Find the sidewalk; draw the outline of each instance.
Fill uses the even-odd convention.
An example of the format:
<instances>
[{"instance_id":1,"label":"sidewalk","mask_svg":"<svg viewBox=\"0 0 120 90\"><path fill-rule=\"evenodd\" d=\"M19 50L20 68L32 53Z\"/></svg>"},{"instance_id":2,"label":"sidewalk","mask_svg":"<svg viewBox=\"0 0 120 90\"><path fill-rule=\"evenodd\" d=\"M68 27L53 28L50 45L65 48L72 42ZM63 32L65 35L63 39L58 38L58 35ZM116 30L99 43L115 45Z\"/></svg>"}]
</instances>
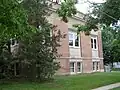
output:
<instances>
[{"instance_id":1,"label":"sidewalk","mask_svg":"<svg viewBox=\"0 0 120 90\"><path fill-rule=\"evenodd\" d=\"M92 89L93 90L109 90L115 88L120 87L120 83L114 83L116 84L111 84L106 86L98 87L100 88Z\"/></svg>"}]
</instances>

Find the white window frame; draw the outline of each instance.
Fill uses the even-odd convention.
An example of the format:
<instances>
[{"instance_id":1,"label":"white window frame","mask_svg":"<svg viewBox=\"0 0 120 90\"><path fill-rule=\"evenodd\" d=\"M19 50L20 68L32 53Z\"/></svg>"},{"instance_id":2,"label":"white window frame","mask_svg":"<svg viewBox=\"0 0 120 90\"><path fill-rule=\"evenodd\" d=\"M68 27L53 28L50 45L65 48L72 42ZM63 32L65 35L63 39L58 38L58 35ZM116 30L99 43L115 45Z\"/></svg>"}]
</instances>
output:
<instances>
[{"instance_id":1,"label":"white window frame","mask_svg":"<svg viewBox=\"0 0 120 90\"><path fill-rule=\"evenodd\" d=\"M74 62L70 62L70 74L75 74L76 70L75 72L75 67L76 63ZM71 67L71 63L74 63L74 67ZM74 72L71 72L71 69L74 69Z\"/></svg>"},{"instance_id":2,"label":"white window frame","mask_svg":"<svg viewBox=\"0 0 120 90\"><path fill-rule=\"evenodd\" d=\"M92 44L92 42L91 42L91 48L92 48L92 50L98 50L98 39L97 39L97 36L93 37L90 38L93 40L93 44ZM94 40L96 40L96 48L95 48L95 43L94 43ZM92 46L92 45L94 45ZM93 48L92 47L93 47Z\"/></svg>"},{"instance_id":3,"label":"white window frame","mask_svg":"<svg viewBox=\"0 0 120 90\"><path fill-rule=\"evenodd\" d=\"M78 33L75 32L69 32L69 36L70 34L73 35L73 46L68 45L70 46L68 47L79 48L80 48L80 36L76 34ZM77 46L75 46L75 37L78 36L79 40L78 39L79 45Z\"/></svg>"}]
</instances>

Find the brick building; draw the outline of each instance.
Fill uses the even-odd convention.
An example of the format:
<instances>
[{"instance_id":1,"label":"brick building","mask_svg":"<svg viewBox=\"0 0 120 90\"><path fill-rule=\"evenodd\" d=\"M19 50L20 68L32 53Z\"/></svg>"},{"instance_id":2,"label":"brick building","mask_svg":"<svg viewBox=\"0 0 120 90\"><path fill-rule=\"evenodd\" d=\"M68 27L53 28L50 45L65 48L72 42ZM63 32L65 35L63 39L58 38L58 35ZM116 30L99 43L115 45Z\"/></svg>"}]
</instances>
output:
<instances>
[{"instance_id":1,"label":"brick building","mask_svg":"<svg viewBox=\"0 0 120 90\"><path fill-rule=\"evenodd\" d=\"M86 36L83 31L79 33L81 34L77 35L77 30L72 26L75 24L79 24L84 25L85 23L84 17L85 15L79 11L76 15L69 19L68 23L65 23L62 21L61 20L55 12L56 10L59 6L58 4L54 4L52 8L51 9L52 15L48 17L48 21L53 24L56 25L57 25L57 30L58 28L61 32L62 33L66 34L66 38L63 38L60 43L61 45L58 50L58 53L62 55L62 56L58 58L58 60L60 63L61 67L57 72L57 74L62 74L60 75L69 74L86 73L96 72L100 72L104 71L103 64L103 56L102 47L101 32L100 30L96 31L92 30L89 36Z\"/></svg>"},{"instance_id":2,"label":"brick building","mask_svg":"<svg viewBox=\"0 0 120 90\"><path fill-rule=\"evenodd\" d=\"M66 37L62 39L60 43L62 45L58 48L58 52L61 56L56 60L61 63L60 64L61 68L58 70L56 74L63 75L70 74L87 73L98 72L102 72L104 71L103 62L102 42L101 37L101 33L100 29L97 31L92 30L89 36L84 33L85 32L80 32L78 36L76 28L73 27L74 24L79 24L83 25L85 24L85 20L84 19L85 15L83 13L79 12L74 16L68 19L69 20L68 23L63 22L60 17L56 14L56 10L59 6L58 4L54 4L50 11L52 13L48 18L47 16L48 21L52 24L57 25L57 29L58 29L62 32L60 33L66 34ZM12 45L11 47L17 47L18 43L16 40Z\"/></svg>"}]
</instances>

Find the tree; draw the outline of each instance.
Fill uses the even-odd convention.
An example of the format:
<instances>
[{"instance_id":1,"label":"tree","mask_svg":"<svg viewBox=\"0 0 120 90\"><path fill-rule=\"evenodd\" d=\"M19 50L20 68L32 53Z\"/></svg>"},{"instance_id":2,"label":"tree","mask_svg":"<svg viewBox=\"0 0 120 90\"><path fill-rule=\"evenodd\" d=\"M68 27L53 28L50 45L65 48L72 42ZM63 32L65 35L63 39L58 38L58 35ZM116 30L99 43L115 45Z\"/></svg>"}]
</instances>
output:
<instances>
[{"instance_id":1,"label":"tree","mask_svg":"<svg viewBox=\"0 0 120 90\"><path fill-rule=\"evenodd\" d=\"M59 16L60 17L63 19L60 19L67 23L68 21L68 17L71 17L77 13L77 11L75 7L75 5L76 1L74 0L63 0L65 1L61 3L61 6L62 7L58 8L57 12Z\"/></svg>"},{"instance_id":2,"label":"tree","mask_svg":"<svg viewBox=\"0 0 120 90\"><path fill-rule=\"evenodd\" d=\"M112 28L108 27L105 27L102 31L102 39L103 43L102 41L103 45L103 54L104 60L104 64L108 64L113 62L112 59L113 61L112 51L113 45L112 45L114 38L112 31L111 33Z\"/></svg>"},{"instance_id":3,"label":"tree","mask_svg":"<svg viewBox=\"0 0 120 90\"><path fill-rule=\"evenodd\" d=\"M24 70L20 73L24 76L26 76L29 78L37 78L41 80L52 78L53 74L54 76L55 71L59 69L59 64L56 60L57 56L58 56L57 51L57 47L59 47L60 38L64 38L64 35L61 35L60 31L55 29L57 27L49 23L48 22L46 18L46 17L49 13L49 7L50 7L47 1L49 0L25 0L20 4L22 4L24 8L27 12L28 16L28 22L36 31L35 33L31 33L31 37L24 38L24 39L20 41L20 46L17 54L16 55L17 59L21 62L19 63L24 63L23 69L25 67L26 70L24 72ZM54 35L49 34L52 32L56 32L56 35L52 34ZM26 68L26 66L28 67L30 68Z\"/></svg>"},{"instance_id":4,"label":"tree","mask_svg":"<svg viewBox=\"0 0 120 90\"><path fill-rule=\"evenodd\" d=\"M92 13L90 13L91 16L95 16L93 17L97 20L95 21L99 21L95 24L99 24L98 23L102 25L103 30L102 31L103 49L104 57L104 63L107 64L115 62L120 60L119 57L118 59L120 53L119 50L120 42L119 44L120 38L119 40L120 36L119 38L120 32L120 26L117 24L119 20L120 16L120 9L119 11L120 5L120 1L118 0L106 0L106 2L105 3L97 4L89 2L93 5L92 6L93 10Z\"/></svg>"},{"instance_id":5,"label":"tree","mask_svg":"<svg viewBox=\"0 0 120 90\"><path fill-rule=\"evenodd\" d=\"M119 20L120 16L120 9L119 11L120 5L120 1L118 0L106 0L106 2L101 4L97 4L93 5L94 9L93 8L93 13L96 17L97 15L98 20L99 18L100 23L103 23L107 25L108 26L111 24L113 24L117 22Z\"/></svg>"},{"instance_id":6,"label":"tree","mask_svg":"<svg viewBox=\"0 0 120 90\"><path fill-rule=\"evenodd\" d=\"M19 2L18 1L20 0L0 0L0 34L1 32L0 37L0 67L1 71L0 72L5 75L11 75L10 72L11 74L10 66L12 62L13 64L13 56L11 52L10 45L11 44L10 41L11 38L16 39L20 39L24 37L28 36L28 34L32 32L32 30L28 23L27 22L27 16L26 12Z\"/></svg>"},{"instance_id":7,"label":"tree","mask_svg":"<svg viewBox=\"0 0 120 90\"><path fill-rule=\"evenodd\" d=\"M1 32L0 37L0 41L7 40L9 40L11 38L19 38L23 36L26 36L29 31L31 30L26 28L29 26L28 25L27 20L27 15L25 11L18 1L19 0L8 0L10 1L6 0L0 0L0 13L1 11L0 18L0 34Z\"/></svg>"},{"instance_id":8,"label":"tree","mask_svg":"<svg viewBox=\"0 0 120 90\"><path fill-rule=\"evenodd\" d=\"M105 27L102 31L102 36L103 44L103 48L104 62L106 64L112 64L113 66L113 62L117 62L120 61L119 54L120 54L119 50L120 52L120 46L119 48L120 44L119 41L117 36L118 36L119 33L115 33L116 29L115 31L112 27Z\"/></svg>"}]
</instances>

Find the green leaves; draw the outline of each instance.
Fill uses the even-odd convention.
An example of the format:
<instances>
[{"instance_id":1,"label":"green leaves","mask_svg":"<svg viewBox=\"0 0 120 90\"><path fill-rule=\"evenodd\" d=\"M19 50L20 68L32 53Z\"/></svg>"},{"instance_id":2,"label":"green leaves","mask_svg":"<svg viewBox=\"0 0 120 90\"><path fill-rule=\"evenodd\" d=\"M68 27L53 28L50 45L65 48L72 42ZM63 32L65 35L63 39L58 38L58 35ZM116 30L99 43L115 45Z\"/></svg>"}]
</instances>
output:
<instances>
[{"instance_id":1,"label":"green leaves","mask_svg":"<svg viewBox=\"0 0 120 90\"><path fill-rule=\"evenodd\" d=\"M120 41L119 36L120 32L118 31L117 33L116 30L111 27L104 27L102 31L102 35L103 47L104 63L106 64L114 62L120 61L119 54L120 56Z\"/></svg>"},{"instance_id":2,"label":"green leaves","mask_svg":"<svg viewBox=\"0 0 120 90\"><path fill-rule=\"evenodd\" d=\"M67 23L68 21L68 19L66 18L71 17L77 13L75 6L74 7L75 3L74 0L66 0L66 1L61 3L61 7L57 10L57 12L59 16L60 17L61 17L63 21Z\"/></svg>"},{"instance_id":3,"label":"green leaves","mask_svg":"<svg viewBox=\"0 0 120 90\"><path fill-rule=\"evenodd\" d=\"M99 19L99 23L103 23L107 25L108 26L113 23L118 22L116 21L120 19L120 0L106 0L106 2L102 4L97 5L93 5L93 12L92 12L94 15L95 16Z\"/></svg>"},{"instance_id":4,"label":"green leaves","mask_svg":"<svg viewBox=\"0 0 120 90\"><path fill-rule=\"evenodd\" d=\"M7 40L11 38L21 38L25 36L30 32L31 32L31 29L27 29L29 28L29 26L27 22L27 16L26 12L21 5L17 0L1 0L0 3L0 13L1 11L0 18L0 34L1 32L0 39L3 40Z\"/></svg>"}]
</instances>

